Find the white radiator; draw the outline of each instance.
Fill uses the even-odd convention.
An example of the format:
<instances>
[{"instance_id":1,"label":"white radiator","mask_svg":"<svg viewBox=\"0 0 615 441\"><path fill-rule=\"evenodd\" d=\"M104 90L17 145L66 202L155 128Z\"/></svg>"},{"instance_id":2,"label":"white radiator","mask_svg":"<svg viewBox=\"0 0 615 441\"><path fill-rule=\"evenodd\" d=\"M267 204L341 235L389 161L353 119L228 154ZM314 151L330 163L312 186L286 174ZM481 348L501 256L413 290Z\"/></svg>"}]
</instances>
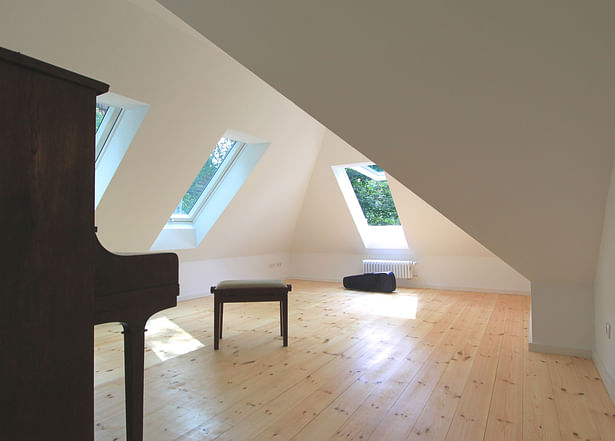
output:
<instances>
[{"instance_id":1,"label":"white radiator","mask_svg":"<svg viewBox=\"0 0 615 441\"><path fill-rule=\"evenodd\" d=\"M363 260L363 272L367 273L374 272L393 272L397 279L413 279L414 263L416 262L407 260Z\"/></svg>"}]
</instances>

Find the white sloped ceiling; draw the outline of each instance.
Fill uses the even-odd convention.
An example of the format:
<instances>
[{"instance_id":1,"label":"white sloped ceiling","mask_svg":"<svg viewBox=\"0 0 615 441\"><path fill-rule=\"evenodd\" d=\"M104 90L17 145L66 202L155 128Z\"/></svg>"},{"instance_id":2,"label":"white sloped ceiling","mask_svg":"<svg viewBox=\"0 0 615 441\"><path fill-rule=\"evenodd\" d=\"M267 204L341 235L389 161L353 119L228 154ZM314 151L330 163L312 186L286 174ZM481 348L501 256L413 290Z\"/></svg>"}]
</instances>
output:
<instances>
[{"instance_id":1,"label":"white sloped ceiling","mask_svg":"<svg viewBox=\"0 0 615 441\"><path fill-rule=\"evenodd\" d=\"M615 96L615 35L612 24L615 17L615 3L564 1L477 2L333 1L318 0L306 2L230 0L223 2L192 0L161 0L161 3L329 128L533 282L533 340L541 344L591 349L592 292L613 153Z\"/></svg>"},{"instance_id":2,"label":"white sloped ceiling","mask_svg":"<svg viewBox=\"0 0 615 441\"><path fill-rule=\"evenodd\" d=\"M323 130L320 124L155 2L83 2L76 0L60 0L54 3L28 0L3 6L0 16L0 40L6 47L109 83L113 92L149 104L150 109L95 212L101 240L112 251L147 252L222 134L231 129L272 144L207 237L196 250L183 253L182 260L188 260L262 254L288 250L315 159L319 151Z\"/></svg>"}]
</instances>

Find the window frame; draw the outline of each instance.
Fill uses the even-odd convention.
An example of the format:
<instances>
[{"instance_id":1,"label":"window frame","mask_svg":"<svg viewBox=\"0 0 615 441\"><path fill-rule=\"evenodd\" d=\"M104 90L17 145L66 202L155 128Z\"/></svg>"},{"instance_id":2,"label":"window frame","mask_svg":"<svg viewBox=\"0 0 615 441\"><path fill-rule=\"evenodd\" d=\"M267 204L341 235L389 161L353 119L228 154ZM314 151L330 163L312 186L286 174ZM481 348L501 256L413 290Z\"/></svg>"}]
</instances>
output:
<instances>
[{"instance_id":1,"label":"window frame","mask_svg":"<svg viewBox=\"0 0 615 441\"><path fill-rule=\"evenodd\" d=\"M352 192L361 210L361 214L365 220L365 224L369 227L399 226L401 223L396 207L389 187L389 191L397 219L399 223L390 225L370 225L368 219L354 187L348 174L349 169L354 171L374 181L386 183L388 188L388 182L384 170L380 171L377 171L369 167L374 164L365 164L361 165L355 165L344 167L343 171L352 189Z\"/></svg>"},{"instance_id":2,"label":"window frame","mask_svg":"<svg viewBox=\"0 0 615 441\"><path fill-rule=\"evenodd\" d=\"M357 196L346 172L347 167L367 176L377 175L376 180L389 182L386 176L386 172L378 172L368 167L371 165L376 165L372 162L364 162L362 163L357 163L334 165L332 169L352 218L366 249L377 249L408 250L408 245L399 211L395 208L397 212L400 223L399 225L370 226L360 204Z\"/></svg>"},{"instance_id":3,"label":"window frame","mask_svg":"<svg viewBox=\"0 0 615 441\"><path fill-rule=\"evenodd\" d=\"M108 107L108 108L98 129L96 132L95 141L95 162L97 163L103 155L105 150L108 145L114 131L118 124L123 113L123 108L107 103L103 100L99 100L96 105L103 104Z\"/></svg>"},{"instance_id":4,"label":"window frame","mask_svg":"<svg viewBox=\"0 0 615 441\"><path fill-rule=\"evenodd\" d=\"M232 129L229 129L221 136L244 144L242 151L237 153L232 165L228 167L217 183L216 190L211 192L208 199L204 201L201 210L194 217L193 222L166 222L149 250L155 251L191 249L197 248L240 190L272 143Z\"/></svg>"},{"instance_id":5,"label":"window frame","mask_svg":"<svg viewBox=\"0 0 615 441\"><path fill-rule=\"evenodd\" d=\"M381 182L384 181L388 183L386 176L384 171L379 172L371 168L370 165L374 165L376 164L371 164L367 163L369 164L355 165L349 166L344 168L349 168L354 170L373 180Z\"/></svg>"},{"instance_id":6,"label":"window frame","mask_svg":"<svg viewBox=\"0 0 615 441\"><path fill-rule=\"evenodd\" d=\"M225 177L237 161L238 158L246 147L247 144L230 138L226 138L235 143L230 152L204 189L192 208L188 214L171 214L168 220L167 225L173 225L191 223L199 216L201 212L218 188ZM211 156L211 152L207 159ZM202 169L203 165L199 171Z\"/></svg>"}]
</instances>

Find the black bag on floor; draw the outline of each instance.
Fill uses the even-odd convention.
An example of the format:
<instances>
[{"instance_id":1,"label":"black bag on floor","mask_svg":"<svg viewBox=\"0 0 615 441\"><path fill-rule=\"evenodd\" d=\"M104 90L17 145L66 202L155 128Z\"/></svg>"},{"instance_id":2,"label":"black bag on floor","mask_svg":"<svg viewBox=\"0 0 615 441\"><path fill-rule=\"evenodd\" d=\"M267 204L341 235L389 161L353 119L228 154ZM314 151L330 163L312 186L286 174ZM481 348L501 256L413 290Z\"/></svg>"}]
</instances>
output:
<instances>
[{"instance_id":1,"label":"black bag on floor","mask_svg":"<svg viewBox=\"0 0 615 441\"><path fill-rule=\"evenodd\" d=\"M364 274L347 276L343 278L343 284L346 289L381 292L393 292L396 288L396 282L395 275L391 272L386 273L366 273Z\"/></svg>"}]
</instances>

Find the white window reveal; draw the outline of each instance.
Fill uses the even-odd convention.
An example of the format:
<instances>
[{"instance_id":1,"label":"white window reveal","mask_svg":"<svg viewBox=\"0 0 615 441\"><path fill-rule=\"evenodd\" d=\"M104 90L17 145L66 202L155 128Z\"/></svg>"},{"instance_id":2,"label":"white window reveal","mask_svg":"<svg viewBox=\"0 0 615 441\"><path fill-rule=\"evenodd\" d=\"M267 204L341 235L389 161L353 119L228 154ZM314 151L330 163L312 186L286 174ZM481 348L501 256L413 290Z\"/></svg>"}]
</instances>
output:
<instances>
[{"instance_id":1,"label":"white window reveal","mask_svg":"<svg viewBox=\"0 0 615 441\"><path fill-rule=\"evenodd\" d=\"M385 172L379 167L372 163L363 163L333 166L333 170L347 205L366 249L407 249L408 247L404 232L388 185Z\"/></svg>"},{"instance_id":2,"label":"white window reveal","mask_svg":"<svg viewBox=\"0 0 615 441\"><path fill-rule=\"evenodd\" d=\"M220 216L241 187L268 147L270 143L254 142L254 138L247 137L236 132L229 132L235 137L245 137L246 142L226 136L221 138L213 149L196 177L179 202L169 219L151 248L153 250L177 250L197 247Z\"/></svg>"},{"instance_id":3,"label":"white window reveal","mask_svg":"<svg viewBox=\"0 0 615 441\"><path fill-rule=\"evenodd\" d=\"M196 217L223 178L226 172L231 168L238 157L245 144L223 137L214 148L212 152L197 176L169 219L170 222L193 222Z\"/></svg>"},{"instance_id":4,"label":"white window reveal","mask_svg":"<svg viewBox=\"0 0 615 441\"><path fill-rule=\"evenodd\" d=\"M97 207L105 192L149 109L149 105L112 93L107 93L97 97L96 110L96 121L95 184L95 207Z\"/></svg>"}]
</instances>

